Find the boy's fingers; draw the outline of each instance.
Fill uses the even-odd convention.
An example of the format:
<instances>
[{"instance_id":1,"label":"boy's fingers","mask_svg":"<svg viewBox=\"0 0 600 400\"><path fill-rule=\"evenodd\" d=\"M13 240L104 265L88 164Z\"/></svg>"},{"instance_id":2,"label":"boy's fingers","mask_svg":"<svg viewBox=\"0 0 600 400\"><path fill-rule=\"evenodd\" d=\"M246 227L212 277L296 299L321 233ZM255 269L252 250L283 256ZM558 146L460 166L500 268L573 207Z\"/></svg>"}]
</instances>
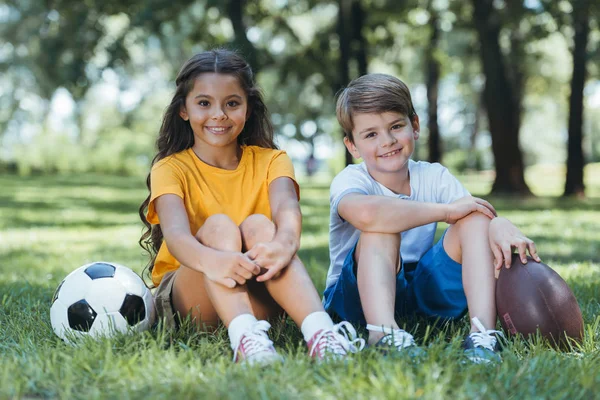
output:
<instances>
[{"instance_id":1,"label":"boy's fingers","mask_svg":"<svg viewBox=\"0 0 600 400\"><path fill-rule=\"evenodd\" d=\"M512 250L510 245L508 244L509 245L504 245L502 248L502 252L504 259L505 266L506 268L510 268L511 267L512 255Z\"/></svg>"},{"instance_id":2,"label":"boy's fingers","mask_svg":"<svg viewBox=\"0 0 600 400\"><path fill-rule=\"evenodd\" d=\"M491 219L495 218L494 217L494 214L486 207L481 205L478 205L478 211L482 213Z\"/></svg>"},{"instance_id":3,"label":"boy's fingers","mask_svg":"<svg viewBox=\"0 0 600 400\"><path fill-rule=\"evenodd\" d=\"M503 258L502 253L498 247L496 246L492 246L492 250L494 257L494 265L495 269L500 269L502 266Z\"/></svg>"},{"instance_id":4,"label":"boy's fingers","mask_svg":"<svg viewBox=\"0 0 600 400\"><path fill-rule=\"evenodd\" d=\"M529 241L528 245L529 253L534 260L538 262L541 262L541 260L537 252L537 249L534 242L533 241Z\"/></svg>"},{"instance_id":5,"label":"boy's fingers","mask_svg":"<svg viewBox=\"0 0 600 400\"><path fill-rule=\"evenodd\" d=\"M486 207L491 212L493 216L497 216L497 213L495 209L492 204L485 200L484 199L476 198L476 201L480 204Z\"/></svg>"},{"instance_id":6,"label":"boy's fingers","mask_svg":"<svg viewBox=\"0 0 600 400\"><path fill-rule=\"evenodd\" d=\"M527 263L527 253L526 255L527 250L527 246L525 242L524 241L520 241L517 245L518 252L522 263L525 264Z\"/></svg>"}]
</instances>

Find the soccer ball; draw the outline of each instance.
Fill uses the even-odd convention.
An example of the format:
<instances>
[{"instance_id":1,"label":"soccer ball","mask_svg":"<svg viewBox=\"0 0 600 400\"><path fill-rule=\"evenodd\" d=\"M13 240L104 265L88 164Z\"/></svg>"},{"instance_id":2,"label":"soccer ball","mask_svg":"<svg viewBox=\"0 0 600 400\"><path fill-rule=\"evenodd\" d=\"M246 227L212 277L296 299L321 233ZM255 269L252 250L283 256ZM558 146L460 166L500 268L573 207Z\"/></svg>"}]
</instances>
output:
<instances>
[{"instance_id":1,"label":"soccer ball","mask_svg":"<svg viewBox=\"0 0 600 400\"><path fill-rule=\"evenodd\" d=\"M109 336L117 332L142 331L149 328L154 319L155 312L152 294L138 275L128 268L112 262L95 262L80 267L69 274L59 285L53 297L50 312L51 324L54 331L60 338L68 342L79 337L90 336L94 337Z\"/></svg>"}]
</instances>

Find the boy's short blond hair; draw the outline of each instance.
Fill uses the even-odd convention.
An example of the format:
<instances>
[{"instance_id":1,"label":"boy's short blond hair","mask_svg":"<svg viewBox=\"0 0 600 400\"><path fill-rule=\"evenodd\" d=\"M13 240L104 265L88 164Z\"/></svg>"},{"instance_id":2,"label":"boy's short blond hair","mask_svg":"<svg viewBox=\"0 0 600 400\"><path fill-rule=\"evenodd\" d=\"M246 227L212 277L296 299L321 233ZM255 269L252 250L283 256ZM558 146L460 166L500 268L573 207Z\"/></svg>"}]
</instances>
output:
<instances>
[{"instance_id":1,"label":"boy's short blond hair","mask_svg":"<svg viewBox=\"0 0 600 400\"><path fill-rule=\"evenodd\" d=\"M401 113L407 116L412 120L416 115L412 101L410 92L406 84L397 78L386 74L366 74L350 82L348 86L339 92L336 107L336 115L339 123L343 130L346 137L353 143L352 131L354 128L353 115L364 113L374 113L379 114L387 112L396 112Z\"/></svg>"}]
</instances>

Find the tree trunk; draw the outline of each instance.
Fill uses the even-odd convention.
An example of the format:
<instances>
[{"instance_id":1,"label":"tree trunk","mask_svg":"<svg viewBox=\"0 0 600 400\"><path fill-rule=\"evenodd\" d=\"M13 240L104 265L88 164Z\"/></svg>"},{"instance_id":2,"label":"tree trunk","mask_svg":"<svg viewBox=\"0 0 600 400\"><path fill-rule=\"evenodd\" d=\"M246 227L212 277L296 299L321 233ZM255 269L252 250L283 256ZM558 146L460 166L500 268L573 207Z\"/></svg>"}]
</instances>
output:
<instances>
[{"instance_id":1,"label":"tree trunk","mask_svg":"<svg viewBox=\"0 0 600 400\"><path fill-rule=\"evenodd\" d=\"M351 54L350 56L351 47L350 49L351 38L348 27L349 25L347 21L350 13L349 0L338 0L338 36L340 52L339 66L339 75L340 87L345 87L350 81L349 65ZM346 149L345 154L345 166L349 165L353 163L352 155Z\"/></svg>"},{"instance_id":2,"label":"tree trunk","mask_svg":"<svg viewBox=\"0 0 600 400\"><path fill-rule=\"evenodd\" d=\"M573 70L571 82L571 93L569 101L568 142L568 151L566 181L563 196L585 196L584 176L583 172L584 166L584 158L582 145L583 131L584 88L586 76L586 62L587 56L586 49L588 41L589 31L589 0L584 0L577 4L581 8L575 8L574 19L574 31Z\"/></svg>"},{"instance_id":3,"label":"tree trunk","mask_svg":"<svg viewBox=\"0 0 600 400\"><path fill-rule=\"evenodd\" d=\"M256 74L261 67L255 47L248 39L246 35L246 27L243 20L244 8L246 4L246 0L229 0L227 4L227 10L228 16L231 21L234 32L234 44L237 48L237 49L250 65L255 74Z\"/></svg>"},{"instance_id":4,"label":"tree trunk","mask_svg":"<svg viewBox=\"0 0 600 400\"><path fill-rule=\"evenodd\" d=\"M508 195L532 195L524 179L524 169L522 155L519 145L519 106L516 102L506 71L504 61L499 44L500 24L499 16L493 10L493 0L473 0L475 25L480 41L480 54L482 62L482 67L486 80L484 91L484 97L492 140L492 150L494 155L496 175L492 188L492 193Z\"/></svg>"},{"instance_id":5,"label":"tree trunk","mask_svg":"<svg viewBox=\"0 0 600 400\"><path fill-rule=\"evenodd\" d=\"M364 12L360 0L353 0L351 9L352 17L353 38L355 46L355 53L358 69L358 75L361 76L367 74L368 70L368 65L366 41L362 32L364 24Z\"/></svg>"},{"instance_id":6,"label":"tree trunk","mask_svg":"<svg viewBox=\"0 0 600 400\"><path fill-rule=\"evenodd\" d=\"M436 56L436 52L438 48L439 40L439 29L438 22L439 18L437 12L431 8L431 19L430 23L432 31L426 53L427 75L426 79L428 106L428 117L429 139L428 145L429 151L429 162L441 162L441 152L440 135L438 121L438 99L440 72L440 63Z\"/></svg>"}]
</instances>

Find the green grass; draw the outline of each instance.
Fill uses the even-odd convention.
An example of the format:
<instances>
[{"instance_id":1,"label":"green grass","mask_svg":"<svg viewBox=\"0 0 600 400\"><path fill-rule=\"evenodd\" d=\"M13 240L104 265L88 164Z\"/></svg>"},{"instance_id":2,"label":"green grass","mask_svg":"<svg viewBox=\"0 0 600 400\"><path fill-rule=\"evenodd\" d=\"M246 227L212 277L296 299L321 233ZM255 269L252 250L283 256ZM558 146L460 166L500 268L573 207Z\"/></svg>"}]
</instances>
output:
<instances>
[{"instance_id":1,"label":"green grass","mask_svg":"<svg viewBox=\"0 0 600 400\"><path fill-rule=\"evenodd\" d=\"M439 329L428 329L422 320L405 321L420 343L427 347L428 357L421 365L413 365L405 360L385 358L368 350L344 363L316 365L309 361L298 329L289 321L274 326L270 334L287 360L284 364L264 369L240 367L231 363L231 354L223 328L215 334L197 332L187 327L178 332L153 331L96 341L88 340L76 347L62 343L52 332L49 319L50 300L57 285L66 274L80 265L96 260L110 260L126 265L138 272L142 271L146 258L137 244L142 228L137 216L137 206L147 196L141 179L98 176L0 177L0 398L382 398L557 398L580 399L595 397L600 385L600 186L598 167L587 172L589 198L581 201L556 198L562 185L559 172L540 167L528 171L528 180L538 198L525 201L490 199L501 214L511 219L536 241L542 258L565 278L579 300L586 325L585 339L581 348L569 353L556 352L541 341L512 340L503 355L504 362L498 366L486 367L460 363L460 342L467 329L467 319ZM325 184L303 184L302 199L304 230L300 254L319 290L323 291L328 264L328 190ZM490 185L490 177L485 175L460 177L474 194L483 193Z\"/></svg>"}]
</instances>

